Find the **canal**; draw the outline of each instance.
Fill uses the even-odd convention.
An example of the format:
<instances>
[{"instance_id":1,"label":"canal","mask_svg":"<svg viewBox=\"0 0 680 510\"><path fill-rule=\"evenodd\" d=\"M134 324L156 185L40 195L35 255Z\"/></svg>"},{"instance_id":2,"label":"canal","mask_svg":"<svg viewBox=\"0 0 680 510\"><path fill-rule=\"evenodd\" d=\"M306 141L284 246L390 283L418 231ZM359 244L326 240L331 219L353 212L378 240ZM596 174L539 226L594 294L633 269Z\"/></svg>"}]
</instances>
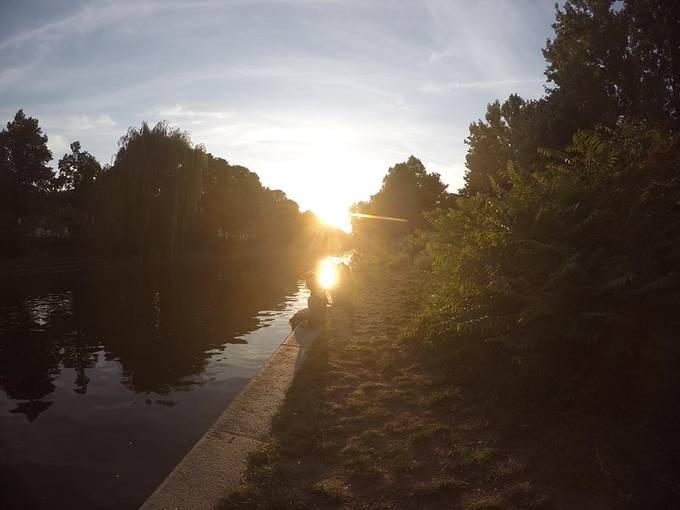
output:
<instances>
[{"instance_id":1,"label":"canal","mask_svg":"<svg viewBox=\"0 0 680 510\"><path fill-rule=\"evenodd\" d=\"M307 293L299 271L270 260L238 259L146 268L130 267L0 280L0 508L136 508L150 494L269 357L289 331L288 319L306 304Z\"/></svg>"}]
</instances>

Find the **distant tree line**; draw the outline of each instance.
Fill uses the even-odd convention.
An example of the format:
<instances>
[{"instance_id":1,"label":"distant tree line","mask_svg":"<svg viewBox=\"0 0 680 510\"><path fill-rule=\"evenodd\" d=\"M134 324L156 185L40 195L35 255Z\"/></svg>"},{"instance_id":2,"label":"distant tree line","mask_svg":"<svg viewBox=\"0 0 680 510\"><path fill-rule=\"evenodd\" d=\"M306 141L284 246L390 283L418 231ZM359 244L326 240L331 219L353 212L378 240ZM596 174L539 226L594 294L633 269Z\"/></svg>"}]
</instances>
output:
<instances>
[{"instance_id":1,"label":"distant tree line","mask_svg":"<svg viewBox=\"0 0 680 510\"><path fill-rule=\"evenodd\" d=\"M144 259L157 258L174 258L184 254L202 252L222 254L252 250L283 249L295 242L313 246L317 251L338 248L344 241L342 232L324 225L311 213L301 214L297 204L280 191L264 187L255 173L210 154L201 145L193 145L186 133L163 122L152 127L143 122L140 128L130 128L122 138L113 165L103 167L77 140L71 144L71 152L58 160L57 173L49 165L52 155L37 119L28 117L20 109L0 135L0 256L13 257L42 252L103 253Z\"/></svg>"}]
</instances>

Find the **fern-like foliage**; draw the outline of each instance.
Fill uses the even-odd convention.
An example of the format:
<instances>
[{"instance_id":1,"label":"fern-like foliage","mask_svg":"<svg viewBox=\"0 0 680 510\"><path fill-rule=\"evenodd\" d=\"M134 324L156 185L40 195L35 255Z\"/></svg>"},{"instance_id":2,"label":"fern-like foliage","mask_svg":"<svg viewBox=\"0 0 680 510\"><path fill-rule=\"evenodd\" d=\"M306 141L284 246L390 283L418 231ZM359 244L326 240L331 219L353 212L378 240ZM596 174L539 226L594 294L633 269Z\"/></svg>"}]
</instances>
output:
<instances>
[{"instance_id":1,"label":"fern-like foliage","mask_svg":"<svg viewBox=\"0 0 680 510\"><path fill-rule=\"evenodd\" d=\"M589 345L616 334L633 338L651 324L668 323L668 308L680 306L680 156L680 138L626 124L617 130L578 133L565 154L544 150L547 166L539 172L522 172L511 164L500 178L510 186L501 187L492 182L491 193L459 198L453 208L428 215L431 228L417 235L433 261L430 298L423 312L423 323L428 323L427 334L430 344L453 349L495 343L510 349L559 352L569 348L573 359L587 360Z\"/></svg>"}]
</instances>

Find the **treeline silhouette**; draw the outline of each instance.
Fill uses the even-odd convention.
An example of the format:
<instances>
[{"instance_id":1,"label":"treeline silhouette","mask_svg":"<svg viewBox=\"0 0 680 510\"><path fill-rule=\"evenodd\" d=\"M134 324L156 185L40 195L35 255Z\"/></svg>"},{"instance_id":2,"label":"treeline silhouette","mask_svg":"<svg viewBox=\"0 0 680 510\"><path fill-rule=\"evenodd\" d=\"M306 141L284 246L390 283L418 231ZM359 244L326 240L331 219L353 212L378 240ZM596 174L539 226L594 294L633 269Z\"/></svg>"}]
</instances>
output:
<instances>
[{"instance_id":1,"label":"treeline silhouette","mask_svg":"<svg viewBox=\"0 0 680 510\"><path fill-rule=\"evenodd\" d=\"M451 195L446 191L447 187L442 181L439 174L427 172L422 162L413 155L405 162L399 163L390 168L385 176L380 190L366 201L356 203L351 207L352 212L360 214L352 216L352 233L358 244L363 250L378 251L386 247L391 248L391 244L402 239L408 244L409 239L403 237L417 229L427 228L427 221L424 213L435 208L444 208L453 204ZM377 218L365 218L359 215L375 216Z\"/></svg>"},{"instance_id":2,"label":"treeline silhouette","mask_svg":"<svg viewBox=\"0 0 680 510\"><path fill-rule=\"evenodd\" d=\"M446 194L436 174L428 174L415 157L390 169L379 192L367 202L354 205L358 212L407 218L409 222L387 226L381 244L371 232L379 223L359 218L353 224L363 254L393 251L406 261L407 256L426 271L423 306L411 336L421 341L452 385L477 398L477 405L507 414L505 423L537 423L536 432L564 425L572 436L565 451L535 453L550 458L549 470L579 468L575 478L605 482L624 507L671 508L680 500L677 467L680 463L680 417L676 402L680 387L680 194L680 11L677 4L656 0L596 1L570 0L555 13L555 36L545 47L547 87L543 98L528 101L513 93L507 100L489 103L485 119L470 124L465 185L457 194ZM596 442L599 461L583 445ZM558 435L544 434L545 444L553 444ZM571 477L562 470L561 483Z\"/></svg>"},{"instance_id":3,"label":"treeline silhouette","mask_svg":"<svg viewBox=\"0 0 680 510\"><path fill-rule=\"evenodd\" d=\"M344 233L320 222L312 212L300 213L298 205L282 192L264 187L255 173L210 154L200 145L193 145L187 133L162 121L152 128L144 122L140 128L130 128L120 141L113 165L102 167L93 155L83 150L78 140L71 144L71 151L59 160L57 173L47 164L53 158L37 119L28 117L20 109L0 134L0 257L14 257L41 252L94 253L150 259L172 259L190 253L223 254L283 249L297 243L317 252L340 250L346 241Z\"/></svg>"}]
</instances>

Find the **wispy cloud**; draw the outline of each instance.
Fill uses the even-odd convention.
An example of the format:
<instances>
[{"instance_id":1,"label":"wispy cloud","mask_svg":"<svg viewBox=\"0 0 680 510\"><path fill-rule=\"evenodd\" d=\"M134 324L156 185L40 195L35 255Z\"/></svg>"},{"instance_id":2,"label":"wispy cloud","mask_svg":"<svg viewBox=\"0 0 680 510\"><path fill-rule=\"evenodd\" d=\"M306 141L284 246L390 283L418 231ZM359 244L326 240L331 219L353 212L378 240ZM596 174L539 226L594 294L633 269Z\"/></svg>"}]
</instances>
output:
<instances>
[{"instance_id":1,"label":"wispy cloud","mask_svg":"<svg viewBox=\"0 0 680 510\"><path fill-rule=\"evenodd\" d=\"M27 66L23 66L9 67L4 69L0 69L0 89L1 89L17 81L29 70L31 66Z\"/></svg>"},{"instance_id":2,"label":"wispy cloud","mask_svg":"<svg viewBox=\"0 0 680 510\"><path fill-rule=\"evenodd\" d=\"M51 45L67 36L87 33L95 30L105 23L113 22L124 18L129 15L129 11L123 7L115 8L115 5L99 3L95 5L88 5L65 17L25 30L13 34L0 41L0 52L10 49L14 50L26 45Z\"/></svg>"},{"instance_id":3,"label":"wispy cloud","mask_svg":"<svg viewBox=\"0 0 680 510\"><path fill-rule=\"evenodd\" d=\"M136 1L132 2L104 0L105 1L92 2L62 18L31 28L14 33L0 41L0 51L19 48L24 45L52 44L65 38L90 33L95 31L106 25L114 24L133 17L137 19L143 18L160 11L183 10L219 6L219 2L211 1L196 2L158 1Z\"/></svg>"},{"instance_id":4,"label":"wispy cloud","mask_svg":"<svg viewBox=\"0 0 680 510\"><path fill-rule=\"evenodd\" d=\"M100 114L91 115L83 114L66 115L61 122L62 128L67 131L85 131L93 129L108 128L118 127L118 123L108 114Z\"/></svg>"},{"instance_id":5,"label":"wispy cloud","mask_svg":"<svg viewBox=\"0 0 680 510\"><path fill-rule=\"evenodd\" d=\"M336 0L81 0L76 7L54 9L54 0L33 0L0 15L0 110L7 121L19 107L39 119L57 156L76 138L102 161L109 160L127 126L166 120L190 131L194 143L204 143L212 153L255 169L266 185L283 189L307 208L326 200L326 190L352 202L374 193L388 167L414 153L456 189L462 182L465 138L470 121L482 116L487 102L516 90L529 98L540 94L544 62L539 52L549 31L554 0L421 0L412 2ZM318 190L304 203L311 187Z\"/></svg>"},{"instance_id":6,"label":"wispy cloud","mask_svg":"<svg viewBox=\"0 0 680 510\"><path fill-rule=\"evenodd\" d=\"M50 129L57 129L64 132L85 133L92 130L108 130L120 128L119 123L114 120L110 114L104 113L69 113L67 114L47 114L40 117L40 123Z\"/></svg>"},{"instance_id":7,"label":"wispy cloud","mask_svg":"<svg viewBox=\"0 0 680 510\"><path fill-rule=\"evenodd\" d=\"M220 6L214 1L192 2L161 1L119 1L103 0L90 3L59 19L13 33L0 40L0 67L6 58L19 53L23 55L21 66L10 67L0 72L0 88L18 81L39 65L49 55L58 51L68 39L85 36L109 26L124 26L132 20L138 21L163 11L170 11Z\"/></svg>"},{"instance_id":8,"label":"wispy cloud","mask_svg":"<svg viewBox=\"0 0 680 510\"><path fill-rule=\"evenodd\" d=\"M64 153L68 152L70 143L76 140L92 140L93 136L105 138L110 138L115 141L121 131L121 127L109 114L101 113L85 114L81 113L61 115L44 115L40 117L40 123L48 137L48 145L53 154L55 160L59 159ZM92 150L86 143L85 150Z\"/></svg>"},{"instance_id":9,"label":"wispy cloud","mask_svg":"<svg viewBox=\"0 0 680 510\"><path fill-rule=\"evenodd\" d=\"M234 115L222 111L200 110L191 109L179 104L175 104L174 106L168 107L161 106L147 112L153 114L154 114L166 120L180 118L190 118L192 119L198 117L205 119L225 119Z\"/></svg>"},{"instance_id":10,"label":"wispy cloud","mask_svg":"<svg viewBox=\"0 0 680 510\"><path fill-rule=\"evenodd\" d=\"M465 90L478 89L495 89L505 87L511 85L532 85L544 83L544 79L497 79L499 80L476 81L454 81L443 83L428 82L419 87L422 92L430 94L444 94L459 89Z\"/></svg>"},{"instance_id":11,"label":"wispy cloud","mask_svg":"<svg viewBox=\"0 0 680 510\"><path fill-rule=\"evenodd\" d=\"M59 134L51 134L48 138L48 147L51 151L53 156L54 161L52 163L52 167L57 167L56 162L65 154L69 152L70 146L65 137Z\"/></svg>"}]
</instances>

